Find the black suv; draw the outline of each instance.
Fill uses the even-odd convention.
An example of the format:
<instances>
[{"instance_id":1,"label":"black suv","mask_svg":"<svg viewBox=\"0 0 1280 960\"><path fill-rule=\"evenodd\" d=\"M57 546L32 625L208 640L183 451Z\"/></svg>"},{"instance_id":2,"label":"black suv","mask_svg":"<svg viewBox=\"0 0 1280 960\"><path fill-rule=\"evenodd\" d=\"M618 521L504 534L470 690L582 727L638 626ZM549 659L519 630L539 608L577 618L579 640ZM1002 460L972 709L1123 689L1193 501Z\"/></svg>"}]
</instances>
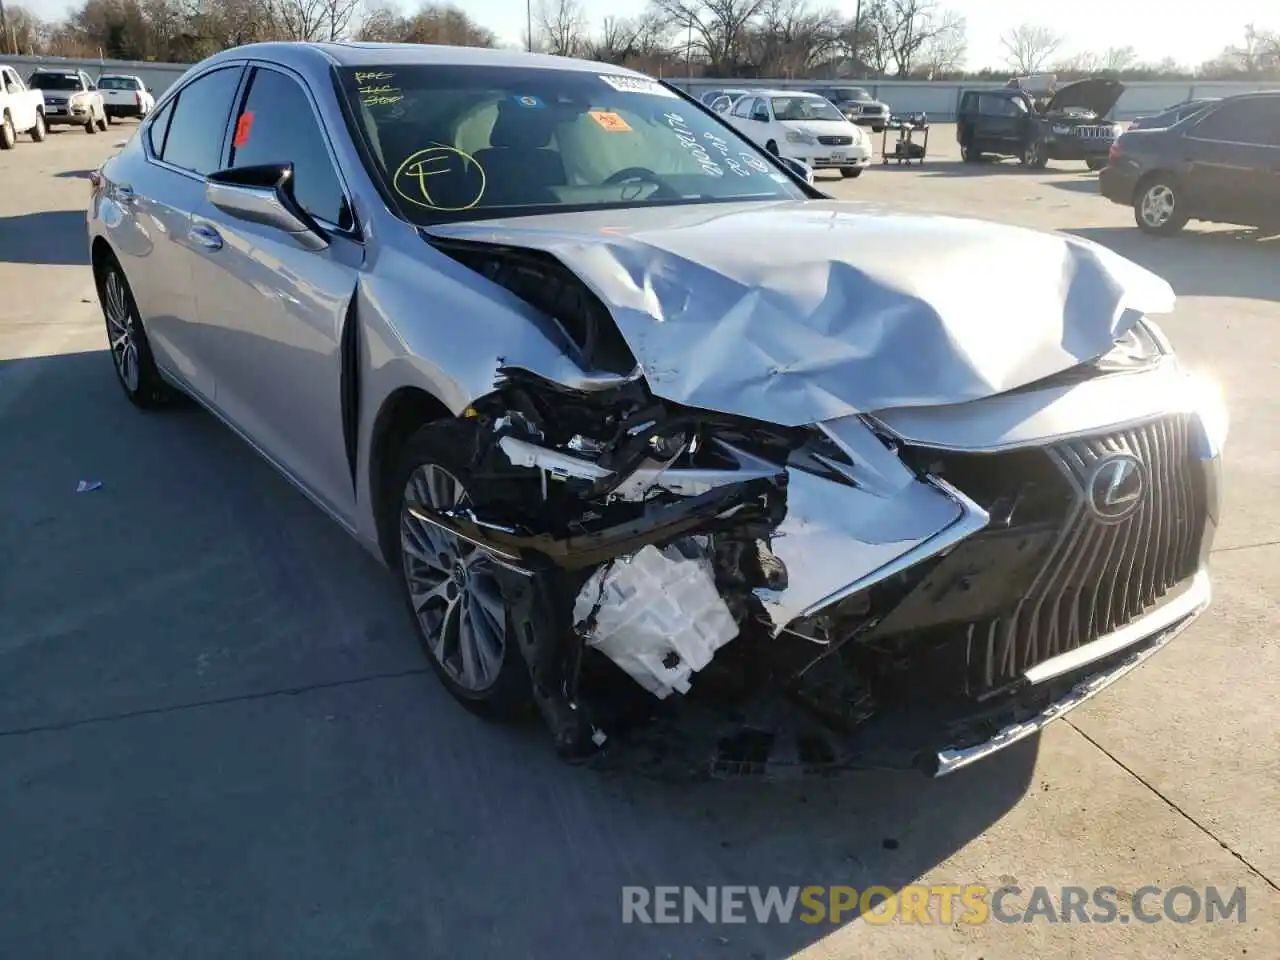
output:
<instances>
[{"instance_id":1,"label":"black suv","mask_svg":"<svg viewBox=\"0 0 1280 960\"><path fill-rule=\"evenodd\" d=\"M1100 191L1108 200L1133 207L1137 225L1149 234L1166 235L1178 233L1190 218L1270 228L1280 225L1280 92L1232 95L1168 128L1129 130L1114 143L1109 163L1099 178Z\"/></svg>"},{"instance_id":2,"label":"black suv","mask_svg":"<svg viewBox=\"0 0 1280 960\"><path fill-rule=\"evenodd\" d=\"M1015 156L1028 167L1041 169L1051 160L1083 160L1092 171L1106 166L1109 149L1119 133L1118 126L1104 117L1111 112L1124 90L1124 85L1115 80L1092 78L1068 84L1047 99L1036 98L1026 91L1014 88L966 91L962 96L957 121L957 137L964 161L977 162L985 155Z\"/></svg>"}]
</instances>

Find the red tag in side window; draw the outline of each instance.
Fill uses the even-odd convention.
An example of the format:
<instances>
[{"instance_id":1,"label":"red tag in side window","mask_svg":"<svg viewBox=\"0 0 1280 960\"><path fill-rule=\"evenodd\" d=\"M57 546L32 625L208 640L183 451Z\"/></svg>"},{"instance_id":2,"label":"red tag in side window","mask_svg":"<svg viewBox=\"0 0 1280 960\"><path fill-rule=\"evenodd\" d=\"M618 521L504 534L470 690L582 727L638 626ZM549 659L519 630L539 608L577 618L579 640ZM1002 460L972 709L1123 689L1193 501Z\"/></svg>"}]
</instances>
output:
<instances>
[{"instance_id":1,"label":"red tag in side window","mask_svg":"<svg viewBox=\"0 0 1280 960\"><path fill-rule=\"evenodd\" d=\"M254 117L253 113L247 111L240 116L237 123L233 141L233 147L237 149L244 147L248 142L250 135Z\"/></svg>"}]
</instances>

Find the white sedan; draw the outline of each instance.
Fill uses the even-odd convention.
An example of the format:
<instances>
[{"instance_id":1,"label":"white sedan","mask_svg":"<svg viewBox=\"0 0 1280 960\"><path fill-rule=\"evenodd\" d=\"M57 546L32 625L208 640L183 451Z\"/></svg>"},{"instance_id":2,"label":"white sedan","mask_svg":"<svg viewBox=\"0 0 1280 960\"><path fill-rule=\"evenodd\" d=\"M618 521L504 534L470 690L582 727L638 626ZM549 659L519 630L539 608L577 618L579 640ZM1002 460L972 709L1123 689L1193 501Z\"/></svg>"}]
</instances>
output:
<instances>
[{"instance_id":1,"label":"white sedan","mask_svg":"<svg viewBox=\"0 0 1280 960\"><path fill-rule=\"evenodd\" d=\"M801 161L814 170L839 169L843 177L858 177L871 160L871 145L861 128L851 122L826 98L805 92L785 90L762 90L736 100L726 119L742 134L776 155Z\"/></svg>"}]
</instances>

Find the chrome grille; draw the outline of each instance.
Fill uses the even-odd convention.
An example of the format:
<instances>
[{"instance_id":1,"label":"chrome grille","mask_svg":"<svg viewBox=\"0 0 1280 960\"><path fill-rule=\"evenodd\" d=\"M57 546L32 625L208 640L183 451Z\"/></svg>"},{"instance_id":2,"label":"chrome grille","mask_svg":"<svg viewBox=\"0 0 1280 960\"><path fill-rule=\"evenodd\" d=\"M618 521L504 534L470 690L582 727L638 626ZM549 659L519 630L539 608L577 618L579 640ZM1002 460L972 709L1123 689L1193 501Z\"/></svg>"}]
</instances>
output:
<instances>
[{"instance_id":1,"label":"chrome grille","mask_svg":"<svg viewBox=\"0 0 1280 960\"><path fill-rule=\"evenodd\" d=\"M1103 126L1080 126L1073 129L1077 137L1085 139L1105 139L1110 140L1115 138L1115 131L1112 126L1107 125Z\"/></svg>"},{"instance_id":2,"label":"chrome grille","mask_svg":"<svg viewBox=\"0 0 1280 960\"><path fill-rule=\"evenodd\" d=\"M995 690L1014 680L1032 666L1093 641L1137 617L1196 571L1203 525L1204 497L1191 446L1191 419L1181 414L1108 435L1065 442L1048 449L1049 455L1067 479L1075 495L1044 562L1027 591L1008 613L968 627L967 655L970 693ZM1133 514L1116 521L1100 517L1090 506L1091 486L1097 490L1101 467L1118 454L1136 458L1145 470L1145 489Z\"/></svg>"},{"instance_id":3,"label":"chrome grille","mask_svg":"<svg viewBox=\"0 0 1280 960\"><path fill-rule=\"evenodd\" d=\"M853 137L846 135L826 135L817 137L818 142L823 145L832 146L847 146L853 144Z\"/></svg>"}]
</instances>

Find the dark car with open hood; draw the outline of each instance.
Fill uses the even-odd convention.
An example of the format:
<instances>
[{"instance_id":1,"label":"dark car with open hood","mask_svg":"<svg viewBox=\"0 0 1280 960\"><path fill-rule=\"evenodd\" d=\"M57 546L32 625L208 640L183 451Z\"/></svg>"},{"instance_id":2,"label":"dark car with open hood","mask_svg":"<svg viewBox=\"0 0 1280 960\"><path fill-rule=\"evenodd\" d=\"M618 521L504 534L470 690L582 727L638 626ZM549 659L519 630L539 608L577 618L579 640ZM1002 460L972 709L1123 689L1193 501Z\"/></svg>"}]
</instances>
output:
<instances>
[{"instance_id":1,"label":"dark car with open hood","mask_svg":"<svg viewBox=\"0 0 1280 960\"><path fill-rule=\"evenodd\" d=\"M1109 148L1121 131L1118 125L1107 119L1125 89L1123 84L1112 79L1093 78L1066 84L1046 99L1018 87L967 91L963 94L957 120L957 135L962 157L967 162L977 162L988 156L1013 156L1030 168L1041 169L1050 161L1084 161L1090 170L1097 170L1106 165Z\"/></svg>"},{"instance_id":2,"label":"dark car with open hood","mask_svg":"<svg viewBox=\"0 0 1280 960\"><path fill-rule=\"evenodd\" d=\"M1261 92L1230 97L1215 102L1166 128L1129 130L1112 146L1109 164L1099 177L1100 192L1115 203L1132 206L1138 228L1155 235L1177 234L1191 218L1280 230L1280 92Z\"/></svg>"},{"instance_id":3,"label":"dark car with open hood","mask_svg":"<svg viewBox=\"0 0 1280 960\"><path fill-rule=\"evenodd\" d=\"M673 85L609 64L499 50L410 44L272 43L227 50L189 69L92 181L87 237L117 382L131 404L150 410L185 394L204 404L390 569L412 631L444 688L471 711L502 721L540 714L562 756L599 764L661 759L663 772L769 775L895 764L948 774L1037 731L1153 655L1206 609L1225 419L1220 396L1180 364L1152 316L1173 309L1170 284L1100 245L1069 235L833 200Z\"/></svg>"}]
</instances>

